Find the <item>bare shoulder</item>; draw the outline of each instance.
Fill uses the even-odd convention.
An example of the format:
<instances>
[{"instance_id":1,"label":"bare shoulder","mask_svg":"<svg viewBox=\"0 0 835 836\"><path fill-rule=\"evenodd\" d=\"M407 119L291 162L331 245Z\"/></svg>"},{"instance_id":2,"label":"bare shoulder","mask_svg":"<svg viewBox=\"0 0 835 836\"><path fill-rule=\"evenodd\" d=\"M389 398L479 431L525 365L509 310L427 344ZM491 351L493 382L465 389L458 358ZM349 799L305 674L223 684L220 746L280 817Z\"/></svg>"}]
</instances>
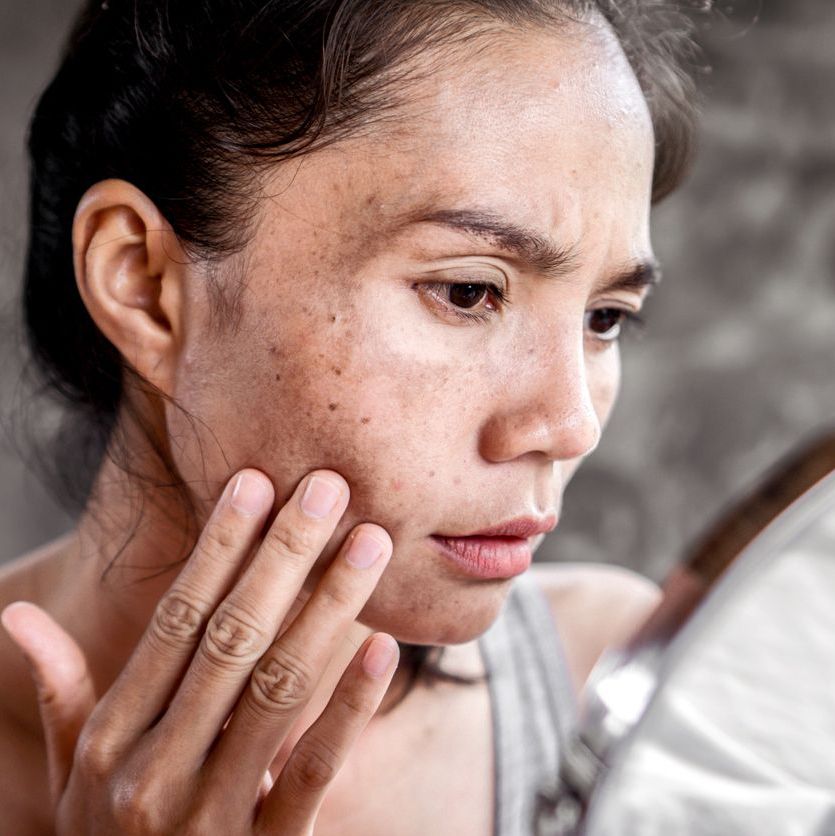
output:
<instances>
[{"instance_id":1,"label":"bare shoulder","mask_svg":"<svg viewBox=\"0 0 835 836\"><path fill-rule=\"evenodd\" d=\"M54 561L56 557L66 551L73 539L74 532L68 533L15 558L0 561L0 587L6 598L16 596L25 597L27 593L31 595L38 591L33 584L34 580L42 573L45 566Z\"/></svg>"},{"instance_id":2,"label":"bare shoulder","mask_svg":"<svg viewBox=\"0 0 835 836\"><path fill-rule=\"evenodd\" d=\"M658 586L638 573L615 565L578 563L539 563L531 566L531 573L547 597L563 646L570 671L578 694L597 660L606 649L625 643L643 623L660 602L661 592Z\"/></svg>"}]
</instances>

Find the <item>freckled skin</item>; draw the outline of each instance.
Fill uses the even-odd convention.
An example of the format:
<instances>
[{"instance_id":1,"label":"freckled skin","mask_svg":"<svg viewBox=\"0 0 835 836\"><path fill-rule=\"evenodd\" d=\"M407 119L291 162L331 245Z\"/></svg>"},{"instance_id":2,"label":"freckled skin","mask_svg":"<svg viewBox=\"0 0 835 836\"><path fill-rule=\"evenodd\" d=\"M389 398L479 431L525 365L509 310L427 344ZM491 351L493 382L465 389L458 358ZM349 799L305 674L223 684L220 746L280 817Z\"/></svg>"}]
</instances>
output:
<instances>
[{"instance_id":1,"label":"freckled skin","mask_svg":"<svg viewBox=\"0 0 835 836\"><path fill-rule=\"evenodd\" d=\"M583 457L595 447L618 393L620 370L618 346L600 341L583 326L586 311L604 307L639 307L643 296L634 290L599 295L600 282L631 261L650 257L648 218L654 142L646 104L617 42L604 28L583 26L556 33L506 33L464 59L449 61L415 86L395 128L351 139L272 170L247 258L249 266L240 328L220 337L203 326L209 310L195 266L193 351L202 365L183 370L173 395L212 431L173 450L183 478L221 483L232 470L249 464L265 471L275 483L279 505L311 468L330 467L345 476L353 491L348 509L320 563L323 569L350 528L363 520L381 524L394 539L394 558L360 617L364 625L412 642L457 644L482 633L497 616L509 582L467 580L431 549L426 538L433 533L462 534L520 515L559 512L564 489ZM426 224L396 229L397 214L431 200L440 208L484 207L578 249L577 269L560 279L546 281L491 244L468 234ZM413 285L485 271L505 276L511 304L485 322L463 322ZM168 432L187 440L191 427L169 408Z\"/></svg>"}]
</instances>

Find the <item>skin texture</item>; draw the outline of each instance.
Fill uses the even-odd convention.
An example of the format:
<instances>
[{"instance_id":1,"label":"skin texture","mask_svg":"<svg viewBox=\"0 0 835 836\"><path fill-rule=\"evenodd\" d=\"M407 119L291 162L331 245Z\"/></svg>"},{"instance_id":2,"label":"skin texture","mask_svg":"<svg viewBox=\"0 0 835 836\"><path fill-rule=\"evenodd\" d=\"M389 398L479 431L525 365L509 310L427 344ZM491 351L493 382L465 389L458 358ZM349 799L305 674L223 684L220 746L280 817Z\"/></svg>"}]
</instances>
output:
<instances>
[{"instance_id":1,"label":"skin texture","mask_svg":"<svg viewBox=\"0 0 835 836\"><path fill-rule=\"evenodd\" d=\"M271 478L277 510L311 469L328 468L342 475L350 488L349 504L288 618L294 617L349 532L362 521L382 526L394 545L391 562L330 663L297 728L302 729L321 710L355 650L375 630L404 641L433 644L467 643L483 633L498 615L510 581L467 579L431 547L430 534L462 535L522 515L559 514L564 490L579 464L597 445L621 384L619 346L594 332L594 312L606 309L640 310L646 289L607 288L613 277L652 259L648 224L653 156L653 130L640 88L615 38L602 24L582 24L556 32L507 32L480 42L479 49L435 65L431 75L414 83L395 123L263 173L253 237L243 252L211 266L190 259L154 205L129 183L110 180L92 187L79 206L73 233L79 292L98 325L138 371L191 415L155 398L132 396L171 454L198 507L201 527L231 473L252 466ZM87 654L98 693L106 689L124 665L161 594L175 576L190 529L163 486L145 500L140 525L133 530L140 494L117 466L107 460L96 480L95 503L18 590L53 613ZM438 210L476 210L534 230L573 255L566 269L551 278L492 239L413 219ZM503 287L509 306L488 297L469 310L486 314L483 322L460 319L438 282L487 282ZM119 427L133 466L164 479L126 413ZM210 268L237 306L234 318L223 322L207 276ZM134 532L102 585L101 572L124 541L124 531ZM286 757L294 741L291 734L277 761ZM24 720L36 727L35 706Z\"/></svg>"},{"instance_id":2,"label":"skin texture","mask_svg":"<svg viewBox=\"0 0 835 836\"><path fill-rule=\"evenodd\" d=\"M384 526L395 542L393 562L363 613L363 623L413 642L456 643L476 637L493 621L506 594L507 583L466 583L425 542L431 533L464 534L516 516L558 513L566 484L582 458L595 448L619 387L619 348L584 331L584 313L596 306L640 307L638 293L603 294L596 288L625 265L650 257L647 217L651 167L651 129L634 78L610 46L562 46L556 63L553 38L502 42L487 65L436 83L403 118L401 136L350 143L301 161L266 185L268 198L249 257L240 328L227 339L213 339L198 325L174 372L174 395L223 438L223 452L234 466L256 463L275 479L280 497L312 466L330 467L348 478L353 498L341 530L366 519ZM431 225L403 225L397 220L423 206L486 209L577 249L577 270L553 282L521 269L487 242ZM463 280L504 281L513 304L484 323L460 322L414 283ZM193 473L202 454L190 444L177 459L182 470ZM207 470L210 484L226 475L223 462L214 459ZM492 65L511 75L501 87ZM168 413L175 432L188 432Z\"/></svg>"}]
</instances>

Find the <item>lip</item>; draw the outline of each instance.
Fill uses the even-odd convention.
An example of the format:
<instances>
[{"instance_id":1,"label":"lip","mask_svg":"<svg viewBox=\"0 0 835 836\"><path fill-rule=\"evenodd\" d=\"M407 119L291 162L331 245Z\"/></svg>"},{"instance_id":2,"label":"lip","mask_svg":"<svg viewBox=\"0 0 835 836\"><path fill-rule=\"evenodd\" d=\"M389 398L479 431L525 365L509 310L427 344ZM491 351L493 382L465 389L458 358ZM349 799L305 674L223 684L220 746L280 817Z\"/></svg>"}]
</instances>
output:
<instances>
[{"instance_id":1,"label":"lip","mask_svg":"<svg viewBox=\"0 0 835 836\"><path fill-rule=\"evenodd\" d=\"M557 514L550 514L544 517L522 516L476 531L463 534L455 533L440 533L432 536L443 538L454 539L470 537L504 537L527 538L552 531L557 526Z\"/></svg>"},{"instance_id":2,"label":"lip","mask_svg":"<svg viewBox=\"0 0 835 836\"><path fill-rule=\"evenodd\" d=\"M432 534L430 540L439 552L467 576L482 579L507 579L522 573L528 569L532 561L532 553L528 539L512 537L477 537L447 538Z\"/></svg>"},{"instance_id":3,"label":"lip","mask_svg":"<svg viewBox=\"0 0 835 836\"><path fill-rule=\"evenodd\" d=\"M519 517L468 535L452 535L434 534L429 537L437 551L453 563L468 576L483 579L507 579L523 573L531 566L532 552L529 538L553 530L558 522L555 514L543 518Z\"/></svg>"}]
</instances>

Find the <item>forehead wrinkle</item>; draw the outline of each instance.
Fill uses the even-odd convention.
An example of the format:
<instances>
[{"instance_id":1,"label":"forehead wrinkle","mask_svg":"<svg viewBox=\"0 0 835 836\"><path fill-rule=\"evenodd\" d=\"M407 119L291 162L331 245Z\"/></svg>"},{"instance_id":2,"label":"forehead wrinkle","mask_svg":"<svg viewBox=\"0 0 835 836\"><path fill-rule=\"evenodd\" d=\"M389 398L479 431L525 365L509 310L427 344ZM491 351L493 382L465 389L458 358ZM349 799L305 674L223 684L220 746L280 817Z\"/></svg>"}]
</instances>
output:
<instances>
[{"instance_id":1,"label":"forehead wrinkle","mask_svg":"<svg viewBox=\"0 0 835 836\"><path fill-rule=\"evenodd\" d=\"M530 228L506 220L500 214L481 209L440 209L425 207L401 215L396 228L398 232L410 225L424 223L435 224L475 235L515 255L521 260L535 269L546 279L563 278L580 268L580 254L577 246L563 246L554 240ZM653 255L642 260L626 264L600 283L600 292L620 291L649 292L660 283L662 275L661 267Z\"/></svg>"},{"instance_id":2,"label":"forehead wrinkle","mask_svg":"<svg viewBox=\"0 0 835 836\"><path fill-rule=\"evenodd\" d=\"M439 225L476 236L512 254L547 278L560 278L574 271L578 265L578 252L575 246L564 246L532 229L515 223L492 211L481 209L449 209L425 208L410 212L399 220L398 231L408 226L425 223Z\"/></svg>"}]
</instances>

